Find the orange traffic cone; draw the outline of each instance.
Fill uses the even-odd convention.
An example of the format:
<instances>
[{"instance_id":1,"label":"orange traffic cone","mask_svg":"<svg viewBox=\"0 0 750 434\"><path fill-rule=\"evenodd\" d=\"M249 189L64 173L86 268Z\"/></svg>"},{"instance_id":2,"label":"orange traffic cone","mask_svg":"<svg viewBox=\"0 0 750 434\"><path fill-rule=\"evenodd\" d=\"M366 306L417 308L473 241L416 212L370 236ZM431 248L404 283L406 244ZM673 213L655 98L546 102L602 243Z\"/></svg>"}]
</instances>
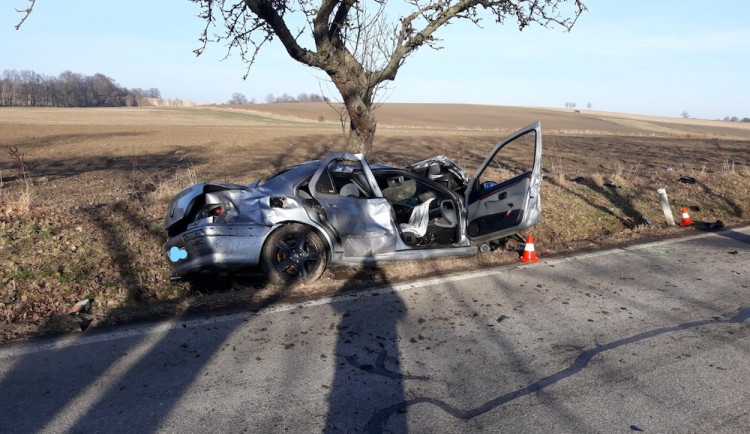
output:
<instances>
[{"instance_id":1,"label":"orange traffic cone","mask_svg":"<svg viewBox=\"0 0 750 434\"><path fill-rule=\"evenodd\" d=\"M689 226L694 224L689 215L686 208L682 206L681 212L682 216L681 217L681 222L680 226L684 227Z\"/></svg>"},{"instance_id":2,"label":"orange traffic cone","mask_svg":"<svg viewBox=\"0 0 750 434\"><path fill-rule=\"evenodd\" d=\"M522 256L518 259L522 262L540 262L536 255L534 245L533 237L530 234L527 238Z\"/></svg>"}]
</instances>

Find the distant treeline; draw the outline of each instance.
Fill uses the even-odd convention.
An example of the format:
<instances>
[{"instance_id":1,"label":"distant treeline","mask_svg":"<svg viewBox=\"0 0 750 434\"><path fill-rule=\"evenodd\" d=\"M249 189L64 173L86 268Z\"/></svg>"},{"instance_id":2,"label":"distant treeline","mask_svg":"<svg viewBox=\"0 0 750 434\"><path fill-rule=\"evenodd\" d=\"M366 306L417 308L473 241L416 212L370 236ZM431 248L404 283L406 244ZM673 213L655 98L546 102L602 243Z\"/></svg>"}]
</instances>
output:
<instances>
[{"instance_id":1,"label":"distant treeline","mask_svg":"<svg viewBox=\"0 0 750 434\"><path fill-rule=\"evenodd\" d=\"M264 102L268 104L279 103L296 103L319 102L327 102L330 100L323 96L316 94L312 94L302 93L295 97L285 93L280 96L274 96L271 92L265 97ZM233 93L231 99L225 104L236 105L256 104L257 103L255 98L248 99L245 95L239 92Z\"/></svg>"},{"instance_id":2,"label":"distant treeline","mask_svg":"<svg viewBox=\"0 0 750 434\"><path fill-rule=\"evenodd\" d=\"M740 122L750 122L750 118L746 117L739 119L738 117L734 116L731 117L727 116L722 119L723 121Z\"/></svg>"},{"instance_id":3,"label":"distant treeline","mask_svg":"<svg viewBox=\"0 0 750 434\"><path fill-rule=\"evenodd\" d=\"M127 89L118 85L114 79L98 73L92 76L87 76L69 71L65 71L56 77L48 76L31 71L4 70L0 83L0 106L53 107L103 107L140 106L143 98L161 98L160 92L157 88L145 89Z\"/></svg>"}]
</instances>

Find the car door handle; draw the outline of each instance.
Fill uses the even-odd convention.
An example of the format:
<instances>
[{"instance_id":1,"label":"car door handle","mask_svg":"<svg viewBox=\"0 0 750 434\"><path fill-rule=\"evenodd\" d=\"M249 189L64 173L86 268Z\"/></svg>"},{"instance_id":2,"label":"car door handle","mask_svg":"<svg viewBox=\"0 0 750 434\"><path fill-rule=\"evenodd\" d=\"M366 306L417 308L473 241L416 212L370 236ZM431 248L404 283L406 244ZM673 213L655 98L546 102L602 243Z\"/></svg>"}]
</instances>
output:
<instances>
[{"instance_id":1,"label":"car door handle","mask_svg":"<svg viewBox=\"0 0 750 434\"><path fill-rule=\"evenodd\" d=\"M507 192L503 192L499 194L497 198L499 200L504 200L507 196Z\"/></svg>"}]
</instances>

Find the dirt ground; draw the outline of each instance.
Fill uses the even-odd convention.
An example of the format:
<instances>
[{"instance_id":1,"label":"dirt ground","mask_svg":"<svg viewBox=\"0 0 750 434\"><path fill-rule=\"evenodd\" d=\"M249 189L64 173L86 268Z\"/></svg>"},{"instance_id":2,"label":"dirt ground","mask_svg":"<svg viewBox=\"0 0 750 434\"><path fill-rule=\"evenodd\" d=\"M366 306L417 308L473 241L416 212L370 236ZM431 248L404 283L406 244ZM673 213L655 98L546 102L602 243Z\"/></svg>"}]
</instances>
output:
<instances>
[{"instance_id":1,"label":"dirt ground","mask_svg":"<svg viewBox=\"0 0 750 434\"><path fill-rule=\"evenodd\" d=\"M231 306L262 306L285 299L304 299L353 290L386 277L390 282L453 273L517 261L518 254L510 248L468 258L384 265L384 274L343 267L328 270L321 280L297 289L274 287L253 271L241 276L224 276L209 283L170 283L170 269L160 249L166 237L161 227L168 200L181 189L197 181L252 182L290 164L324 157L329 151L343 149L344 139L336 111L325 104L277 104L234 107L78 109L0 109L0 340L4 341L36 335ZM432 155L444 154L472 173L493 146L508 133L541 119L544 133L542 222L527 234L534 235L536 251L541 258L649 239L682 235L721 224L729 227L750 222L750 124L619 115L599 112L484 106L392 104L378 108L379 127L371 161L403 166ZM687 228L667 227L656 192L665 187L677 220L684 205L697 225ZM72 305L83 299L92 299L91 311L77 316L66 314Z\"/></svg>"}]
</instances>

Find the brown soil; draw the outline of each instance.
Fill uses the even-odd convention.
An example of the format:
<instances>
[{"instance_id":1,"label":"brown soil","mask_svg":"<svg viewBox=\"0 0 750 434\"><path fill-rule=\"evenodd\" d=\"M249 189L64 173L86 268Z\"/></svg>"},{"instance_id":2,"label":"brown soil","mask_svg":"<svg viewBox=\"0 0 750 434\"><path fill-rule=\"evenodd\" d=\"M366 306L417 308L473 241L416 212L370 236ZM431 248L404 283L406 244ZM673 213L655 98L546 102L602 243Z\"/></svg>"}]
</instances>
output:
<instances>
[{"instance_id":1,"label":"brown soil","mask_svg":"<svg viewBox=\"0 0 750 434\"><path fill-rule=\"evenodd\" d=\"M213 281L209 284L169 283L169 267L161 252L163 212L170 197L190 183L205 180L248 183L286 165L321 157L343 147L344 140L335 110L323 103L233 107L108 109L2 109L0 131L0 341L30 336L233 305L260 306L286 299L312 298L356 289L386 277L390 282L453 273L517 261L517 252L502 250L470 258L384 265L384 273L345 268L329 269L321 280L301 288L275 288L256 273ZM496 142L509 132L541 118L545 136L542 223L532 231L538 256L544 257L695 232L706 222L722 221L727 226L746 224L750 219L750 128L742 124L526 108L476 106L391 104L378 108L379 128L371 161L402 166L431 155L445 154L472 172ZM687 206L696 226L689 228L667 228L655 190L666 187L677 219L680 206ZM74 317L66 314L71 305L85 298L93 299L91 312ZM9 150L18 149L18 159Z\"/></svg>"}]
</instances>

